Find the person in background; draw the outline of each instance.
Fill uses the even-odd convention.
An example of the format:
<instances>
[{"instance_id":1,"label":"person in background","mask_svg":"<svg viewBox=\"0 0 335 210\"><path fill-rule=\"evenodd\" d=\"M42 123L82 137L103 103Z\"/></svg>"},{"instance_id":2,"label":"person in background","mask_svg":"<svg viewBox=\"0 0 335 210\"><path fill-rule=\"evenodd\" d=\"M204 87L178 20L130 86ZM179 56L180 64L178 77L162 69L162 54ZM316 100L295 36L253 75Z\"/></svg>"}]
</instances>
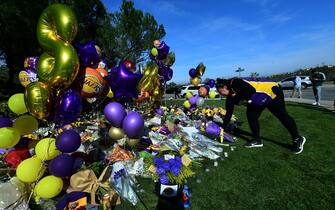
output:
<instances>
[{"instance_id":1,"label":"person in background","mask_svg":"<svg viewBox=\"0 0 335 210\"><path fill-rule=\"evenodd\" d=\"M315 102L312 104L318 106L320 105L321 97L321 88L322 84L326 79L325 74L315 69L313 69L311 73L310 79L312 83L313 91L315 99Z\"/></svg>"},{"instance_id":2,"label":"person in background","mask_svg":"<svg viewBox=\"0 0 335 210\"><path fill-rule=\"evenodd\" d=\"M216 86L218 92L222 95L226 96L226 113L223 124L223 129L226 130L232 116L234 110L234 106L237 105L242 101L247 102L247 113L246 113L250 129L251 129L253 139L244 146L248 148L261 147L263 146L260 137L260 129L258 120L265 107L281 122L291 135L293 143L292 151L296 154L303 152L303 147L306 141L305 137L299 135L295 121L286 111L283 92L276 82L254 82L248 81L238 78L233 78L227 80L221 79L217 79Z\"/></svg>"},{"instance_id":3,"label":"person in background","mask_svg":"<svg viewBox=\"0 0 335 210\"><path fill-rule=\"evenodd\" d=\"M175 99L180 98L180 94L179 96L180 91L178 87L175 87L174 90L174 95Z\"/></svg>"},{"instance_id":4,"label":"person in background","mask_svg":"<svg viewBox=\"0 0 335 210\"><path fill-rule=\"evenodd\" d=\"M293 79L294 85L291 97L294 97L295 96L295 92L298 92L298 98L301 98L301 78L297 75L296 74L294 81Z\"/></svg>"}]
</instances>

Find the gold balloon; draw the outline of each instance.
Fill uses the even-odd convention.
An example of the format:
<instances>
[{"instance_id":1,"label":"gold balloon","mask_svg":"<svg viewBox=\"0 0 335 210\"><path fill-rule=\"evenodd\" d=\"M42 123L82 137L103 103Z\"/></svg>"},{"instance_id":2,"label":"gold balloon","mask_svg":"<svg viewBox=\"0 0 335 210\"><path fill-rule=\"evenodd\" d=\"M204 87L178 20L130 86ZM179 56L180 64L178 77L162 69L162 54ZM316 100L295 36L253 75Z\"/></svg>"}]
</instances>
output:
<instances>
[{"instance_id":1,"label":"gold balloon","mask_svg":"<svg viewBox=\"0 0 335 210\"><path fill-rule=\"evenodd\" d=\"M125 135L124 131L123 130L123 129L115 127L111 127L109 130L109 135L112 139L116 141L117 140L122 139Z\"/></svg>"},{"instance_id":2,"label":"gold balloon","mask_svg":"<svg viewBox=\"0 0 335 210\"><path fill-rule=\"evenodd\" d=\"M204 73L206 68L204 64L202 63L200 63L196 68L198 78L199 77L203 76Z\"/></svg>"},{"instance_id":3,"label":"gold balloon","mask_svg":"<svg viewBox=\"0 0 335 210\"><path fill-rule=\"evenodd\" d=\"M148 92L151 97L155 100L158 100L163 93L163 92L161 89L161 85L159 79L158 73L159 69L158 65L152 65L154 66L145 67L143 76L139 83L138 88L140 92Z\"/></svg>"},{"instance_id":4,"label":"gold balloon","mask_svg":"<svg viewBox=\"0 0 335 210\"><path fill-rule=\"evenodd\" d=\"M196 86L200 84L201 83L201 79L198 77L194 77L196 78L191 78L190 81L191 84Z\"/></svg>"},{"instance_id":5,"label":"gold balloon","mask_svg":"<svg viewBox=\"0 0 335 210\"><path fill-rule=\"evenodd\" d=\"M52 107L52 95L48 86L48 85L45 84L41 82L33 82L26 87L25 94L25 100L26 106L31 115L39 119L43 119L47 118L50 114Z\"/></svg>"},{"instance_id":6,"label":"gold balloon","mask_svg":"<svg viewBox=\"0 0 335 210\"><path fill-rule=\"evenodd\" d=\"M75 49L71 44L77 33L77 20L73 11L68 6L61 4L53 4L43 11L39 19L37 26L37 35L38 41L41 46L46 52L41 55L37 67L37 72L39 80L47 83L53 88L63 89L68 87L75 79L79 70L79 60Z\"/></svg>"},{"instance_id":7,"label":"gold balloon","mask_svg":"<svg viewBox=\"0 0 335 210\"><path fill-rule=\"evenodd\" d=\"M130 147L134 147L135 146L139 143L140 139L127 139L126 142Z\"/></svg>"}]
</instances>

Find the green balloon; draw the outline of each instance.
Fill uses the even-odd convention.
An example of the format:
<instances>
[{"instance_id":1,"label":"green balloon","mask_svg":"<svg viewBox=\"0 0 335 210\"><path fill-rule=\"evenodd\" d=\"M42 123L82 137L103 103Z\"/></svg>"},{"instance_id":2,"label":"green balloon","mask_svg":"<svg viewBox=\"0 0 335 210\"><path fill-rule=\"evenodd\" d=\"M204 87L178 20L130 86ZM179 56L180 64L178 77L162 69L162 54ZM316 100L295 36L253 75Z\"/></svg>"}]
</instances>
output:
<instances>
[{"instance_id":1,"label":"green balloon","mask_svg":"<svg viewBox=\"0 0 335 210\"><path fill-rule=\"evenodd\" d=\"M156 48L152 48L151 51L151 53L155 58L158 54L158 50Z\"/></svg>"},{"instance_id":2,"label":"green balloon","mask_svg":"<svg viewBox=\"0 0 335 210\"><path fill-rule=\"evenodd\" d=\"M22 135L32 134L32 133L38 129L38 121L33 117L29 115L23 115L16 119L13 125L13 129L14 128Z\"/></svg>"},{"instance_id":3,"label":"green balloon","mask_svg":"<svg viewBox=\"0 0 335 210\"><path fill-rule=\"evenodd\" d=\"M19 93L11 96L8 101L8 105L10 110L19 115L22 114L26 113L28 111L25 104L24 94L23 93Z\"/></svg>"},{"instance_id":4,"label":"green balloon","mask_svg":"<svg viewBox=\"0 0 335 210\"><path fill-rule=\"evenodd\" d=\"M4 148L5 149L13 147L19 142L20 138L20 134L16 129L7 127L3 127L5 128L0 128L0 148Z\"/></svg>"}]
</instances>

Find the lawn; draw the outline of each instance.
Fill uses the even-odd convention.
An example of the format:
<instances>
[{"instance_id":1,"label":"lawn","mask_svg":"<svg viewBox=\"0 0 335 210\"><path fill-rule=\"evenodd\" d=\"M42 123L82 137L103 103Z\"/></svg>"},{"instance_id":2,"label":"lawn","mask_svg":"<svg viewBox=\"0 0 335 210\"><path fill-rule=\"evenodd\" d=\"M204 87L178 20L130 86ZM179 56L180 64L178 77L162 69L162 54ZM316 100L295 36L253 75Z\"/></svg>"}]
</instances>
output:
<instances>
[{"instance_id":1,"label":"lawn","mask_svg":"<svg viewBox=\"0 0 335 210\"><path fill-rule=\"evenodd\" d=\"M286 108L296 121L300 132L308 139L303 153L299 155L292 154L288 148L291 142L288 132L281 125L267 110L260 117L261 129L261 134L264 139L264 148L248 149L243 147L245 140L240 137L235 144L235 151L228 151L229 156L218 161L218 167L213 166L213 161L206 161L197 171L196 177L190 180L189 185L192 191L191 208L195 210L216 209L335 209L335 135L335 114L322 108L317 108L307 105L289 103ZM139 179L141 186L145 191L139 194L149 209L155 209L157 198L154 193L154 183L149 179ZM245 114L245 107L236 107L235 113L242 123L241 130L249 132ZM124 202L117 210L126 209L135 209ZM225 103L210 100L209 104L218 106ZM183 101L171 101L167 103L180 103Z\"/></svg>"}]
</instances>

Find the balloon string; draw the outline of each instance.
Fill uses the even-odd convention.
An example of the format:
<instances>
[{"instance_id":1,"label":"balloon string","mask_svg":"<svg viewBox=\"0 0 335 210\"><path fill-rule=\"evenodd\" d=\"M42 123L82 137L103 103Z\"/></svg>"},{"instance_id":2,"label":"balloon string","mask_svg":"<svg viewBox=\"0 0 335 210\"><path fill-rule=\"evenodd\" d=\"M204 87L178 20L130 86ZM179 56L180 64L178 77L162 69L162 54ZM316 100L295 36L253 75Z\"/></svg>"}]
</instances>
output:
<instances>
[{"instance_id":1,"label":"balloon string","mask_svg":"<svg viewBox=\"0 0 335 210\"><path fill-rule=\"evenodd\" d=\"M46 160L44 159L43 158L42 163L39 169L38 175L36 181L32 184L33 186L33 188L36 188L35 187L39 181L41 177L42 173L43 166L45 166L45 164ZM30 194L27 202L28 206L26 210L29 210L29 203L34 193L34 190L35 189L33 189ZM50 137L48 141L48 146L46 151L46 155L47 154L50 148L51 142L52 139ZM54 128L55 125L53 124L52 128ZM47 123L48 125L49 127L49 123Z\"/></svg>"}]
</instances>

